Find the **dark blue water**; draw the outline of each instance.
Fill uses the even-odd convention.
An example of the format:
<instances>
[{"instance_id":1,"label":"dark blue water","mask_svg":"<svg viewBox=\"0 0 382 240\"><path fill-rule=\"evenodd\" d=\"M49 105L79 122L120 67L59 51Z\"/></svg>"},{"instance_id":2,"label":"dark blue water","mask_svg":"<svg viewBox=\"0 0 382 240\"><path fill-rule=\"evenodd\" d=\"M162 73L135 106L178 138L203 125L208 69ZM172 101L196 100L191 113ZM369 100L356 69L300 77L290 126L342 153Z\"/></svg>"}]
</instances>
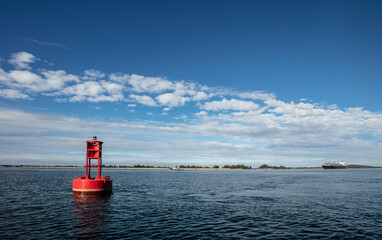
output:
<instances>
[{"instance_id":1,"label":"dark blue water","mask_svg":"<svg viewBox=\"0 0 382 240\"><path fill-rule=\"evenodd\" d=\"M382 239L382 169L334 170L267 170L245 171L186 171L148 170L104 170L104 175L110 175L114 181L114 193L109 196L78 196L72 194L72 179L83 174L84 169L62 169L0 168L0 239L86 238L107 239L125 238L132 239L169 239L173 238L196 239L329 239Z\"/></svg>"}]
</instances>

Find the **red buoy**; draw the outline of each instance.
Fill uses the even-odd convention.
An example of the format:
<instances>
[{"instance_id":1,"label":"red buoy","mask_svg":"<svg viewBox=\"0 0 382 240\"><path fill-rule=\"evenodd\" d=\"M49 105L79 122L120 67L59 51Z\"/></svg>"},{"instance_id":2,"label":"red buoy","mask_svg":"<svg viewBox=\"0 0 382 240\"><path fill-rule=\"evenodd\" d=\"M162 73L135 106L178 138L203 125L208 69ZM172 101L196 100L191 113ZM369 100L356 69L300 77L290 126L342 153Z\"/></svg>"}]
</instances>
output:
<instances>
[{"instance_id":1,"label":"red buoy","mask_svg":"<svg viewBox=\"0 0 382 240\"><path fill-rule=\"evenodd\" d=\"M86 160L85 175L84 175L73 180L73 193L83 193L98 194L107 193L112 191L112 181L109 176L101 176L102 166L102 147L103 141L97 141L97 137L95 135L92 140L86 141L87 145ZM97 167L97 176L92 178L91 174L91 167ZM97 164L94 162L91 161L97 161Z\"/></svg>"}]
</instances>

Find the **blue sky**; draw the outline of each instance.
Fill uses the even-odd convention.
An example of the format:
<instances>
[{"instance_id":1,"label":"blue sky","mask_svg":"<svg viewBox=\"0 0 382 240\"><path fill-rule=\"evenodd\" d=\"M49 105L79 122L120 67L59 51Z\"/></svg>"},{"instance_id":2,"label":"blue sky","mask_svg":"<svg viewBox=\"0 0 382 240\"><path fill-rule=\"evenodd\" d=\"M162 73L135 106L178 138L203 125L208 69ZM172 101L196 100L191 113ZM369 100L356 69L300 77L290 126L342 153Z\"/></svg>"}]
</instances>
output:
<instances>
[{"instance_id":1,"label":"blue sky","mask_svg":"<svg viewBox=\"0 0 382 240\"><path fill-rule=\"evenodd\" d=\"M381 104L382 76L382 3L376 1L102 1L1 1L0 9L0 144L5 147L0 149L0 164L84 164L84 141L96 134L105 142L104 160L106 164L127 165L139 164L164 165L196 164L201 165L248 164L256 167L264 163L276 165L299 166L318 166L327 161L345 161L351 164L366 164L382 166L382 108Z\"/></svg>"}]
</instances>

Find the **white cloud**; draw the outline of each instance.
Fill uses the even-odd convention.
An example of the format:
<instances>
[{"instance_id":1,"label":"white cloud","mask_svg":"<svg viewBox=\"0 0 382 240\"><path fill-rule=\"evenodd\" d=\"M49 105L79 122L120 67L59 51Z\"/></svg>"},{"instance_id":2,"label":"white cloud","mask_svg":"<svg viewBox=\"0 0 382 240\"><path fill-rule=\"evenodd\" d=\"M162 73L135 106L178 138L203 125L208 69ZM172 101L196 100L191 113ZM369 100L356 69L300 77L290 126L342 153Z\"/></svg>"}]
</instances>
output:
<instances>
[{"instance_id":1,"label":"white cloud","mask_svg":"<svg viewBox=\"0 0 382 240\"><path fill-rule=\"evenodd\" d=\"M86 70L84 71L85 77L84 75L83 79L88 80L94 80L102 78L106 77L105 76L105 74L97 70L93 69L88 69L90 70Z\"/></svg>"},{"instance_id":2,"label":"white cloud","mask_svg":"<svg viewBox=\"0 0 382 240\"><path fill-rule=\"evenodd\" d=\"M224 110L244 111L248 111L255 110L259 108L259 105L254 103L250 101L245 101L236 99L226 100L228 99L224 99L221 101L217 101L207 102L203 104L201 108L207 110L217 111Z\"/></svg>"},{"instance_id":3,"label":"white cloud","mask_svg":"<svg viewBox=\"0 0 382 240\"><path fill-rule=\"evenodd\" d=\"M68 95L74 95L69 100L73 102L78 101L83 101L87 99L89 100L98 96L99 96L106 91L105 90L100 83L93 81L88 81L81 83L68 87L67 87L61 91L61 94Z\"/></svg>"},{"instance_id":4,"label":"white cloud","mask_svg":"<svg viewBox=\"0 0 382 240\"><path fill-rule=\"evenodd\" d=\"M45 95L55 95L47 92L58 90L61 90L67 83L72 82L77 82L80 80L77 76L70 74L66 74L66 72L61 70L54 71L50 71L46 70L41 71L42 76L39 75L28 70L12 70L8 73L1 69L0 70L0 83L11 88L16 92L21 93L24 95L27 95L27 93L42 93ZM3 95L3 97L10 96L12 95ZM27 97L23 99L28 99ZM21 92L24 91L24 93Z\"/></svg>"},{"instance_id":5,"label":"white cloud","mask_svg":"<svg viewBox=\"0 0 382 240\"><path fill-rule=\"evenodd\" d=\"M16 87L17 88L26 89L30 91L37 92L43 91L45 89L46 85L44 80L38 75L27 70L13 70L8 74L9 78L9 83L8 81L7 85Z\"/></svg>"},{"instance_id":6,"label":"white cloud","mask_svg":"<svg viewBox=\"0 0 382 240\"><path fill-rule=\"evenodd\" d=\"M8 83L9 85L11 81L9 77L7 72L6 72L2 69L0 67L0 83L8 85Z\"/></svg>"},{"instance_id":7,"label":"white cloud","mask_svg":"<svg viewBox=\"0 0 382 240\"><path fill-rule=\"evenodd\" d=\"M187 101L191 101L189 97L184 97L175 93L167 93L157 96L156 98L162 105L170 107L174 107L183 106Z\"/></svg>"},{"instance_id":8,"label":"white cloud","mask_svg":"<svg viewBox=\"0 0 382 240\"><path fill-rule=\"evenodd\" d=\"M166 90L172 89L173 85L174 84L165 79L158 77L147 77L139 75L133 74L131 75L126 75L123 77L119 77L119 79L125 79L132 87L132 91L134 91L140 93L144 92L153 93L158 93L162 92ZM113 79L117 79L117 77L113 75Z\"/></svg>"},{"instance_id":9,"label":"white cloud","mask_svg":"<svg viewBox=\"0 0 382 240\"><path fill-rule=\"evenodd\" d=\"M196 84L191 82L188 83L184 81L180 81L182 82L178 82L174 83L174 92L175 92L179 95L192 95L196 94L195 90L196 88Z\"/></svg>"},{"instance_id":10,"label":"white cloud","mask_svg":"<svg viewBox=\"0 0 382 240\"><path fill-rule=\"evenodd\" d=\"M185 103L193 101L200 102L208 99L215 95L208 86L203 86L193 82L185 81L172 82L162 77L150 77L134 74L121 74L113 73L108 76L109 80L100 80L106 76L105 74L95 69L91 69L85 70L83 76L79 76L67 73L62 70L44 70L32 71L28 64L33 62L36 58L31 54L24 52L12 54L12 60L9 61L19 68L26 68L26 70L12 70L8 73L0 68L0 83L25 95L32 93L36 95L41 94L45 96L56 96L55 101L59 102L72 101L70 102L83 101L97 102L104 101L112 101L110 102L125 100L124 94L129 91L134 100L149 106L158 106L156 100L162 105L170 108L183 106ZM12 96L9 94L2 94L3 97ZM146 93L143 97L136 93ZM69 96L67 98L61 96Z\"/></svg>"},{"instance_id":11,"label":"white cloud","mask_svg":"<svg viewBox=\"0 0 382 240\"><path fill-rule=\"evenodd\" d=\"M286 116L291 116L295 117L302 116L315 116L324 114L330 109L335 110L335 109L330 108L327 110L322 107L316 104L306 103L302 102L298 103L291 102L289 103L282 101L274 99L264 101L264 102L268 107L270 107L269 111L272 112L280 114L284 114Z\"/></svg>"},{"instance_id":12,"label":"white cloud","mask_svg":"<svg viewBox=\"0 0 382 240\"><path fill-rule=\"evenodd\" d=\"M152 107L157 106L157 104L150 96L144 95L138 95L132 94L128 96L132 99L132 100L144 105L150 106Z\"/></svg>"},{"instance_id":13,"label":"white cloud","mask_svg":"<svg viewBox=\"0 0 382 240\"><path fill-rule=\"evenodd\" d=\"M195 114L198 116L205 116L209 114L205 111L201 111Z\"/></svg>"},{"instance_id":14,"label":"white cloud","mask_svg":"<svg viewBox=\"0 0 382 240\"><path fill-rule=\"evenodd\" d=\"M244 92L236 93L235 95L239 96L237 97L243 98L255 100L261 100L265 101L266 100L270 100L275 98L275 95L271 93L268 93L264 91L253 91L251 92Z\"/></svg>"},{"instance_id":15,"label":"white cloud","mask_svg":"<svg viewBox=\"0 0 382 240\"><path fill-rule=\"evenodd\" d=\"M188 118L188 116L184 114L182 114L179 118L184 120Z\"/></svg>"},{"instance_id":16,"label":"white cloud","mask_svg":"<svg viewBox=\"0 0 382 240\"><path fill-rule=\"evenodd\" d=\"M197 92L192 96L192 100L196 101L200 101L205 100L210 98L210 95L209 95L204 92Z\"/></svg>"},{"instance_id":17,"label":"white cloud","mask_svg":"<svg viewBox=\"0 0 382 240\"><path fill-rule=\"evenodd\" d=\"M120 101L124 100L124 96L122 92L124 88L123 85L111 82L103 81L98 82L96 81L87 81L85 82L79 83L65 88L60 91L55 93L55 95L65 95L69 96L69 101L74 102L80 101L99 102L105 101L106 102L113 102Z\"/></svg>"},{"instance_id":18,"label":"white cloud","mask_svg":"<svg viewBox=\"0 0 382 240\"><path fill-rule=\"evenodd\" d=\"M13 99L32 99L27 95L25 94L20 92L19 90L13 89L0 89L0 96L4 98Z\"/></svg>"},{"instance_id":19,"label":"white cloud","mask_svg":"<svg viewBox=\"0 0 382 240\"><path fill-rule=\"evenodd\" d=\"M126 74L121 74L113 73L109 75L109 79L112 81L119 82L119 83L123 83L127 82L127 81L130 77L130 75Z\"/></svg>"},{"instance_id":20,"label":"white cloud","mask_svg":"<svg viewBox=\"0 0 382 240\"><path fill-rule=\"evenodd\" d=\"M45 70L46 71L42 71L42 75L46 76L45 77L45 87L41 90L58 90L62 89L65 85L66 83L71 82L78 82L80 81L78 76L71 74L66 74L66 72L62 70L51 71Z\"/></svg>"},{"instance_id":21,"label":"white cloud","mask_svg":"<svg viewBox=\"0 0 382 240\"><path fill-rule=\"evenodd\" d=\"M101 81L102 87L112 96L119 97L117 98L122 99L124 98L122 92L125 88L126 87L120 84L105 81Z\"/></svg>"},{"instance_id":22,"label":"white cloud","mask_svg":"<svg viewBox=\"0 0 382 240\"><path fill-rule=\"evenodd\" d=\"M123 100L124 97L121 95L106 95L102 94L102 95L95 96L91 96L86 99L87 101L92 102L114 102ZM72 101L78 101L76 100L75 100L77 96L74 96L69 99ZM80 101L82 101L81 99Z\"/></svg>"},{"instance_id":23,"label":"white cloud","mask_svg":"<svg viewBox=\"0 0 382 240\"><path fill-rule=\"evenodd\" d=\"M154 98L162 105L170 107L176 107L183 106L186 102L193 101L202 101L211 98L214 94L208 91L212 90L206 86L199 85L195 83L191 82L182 81L176 82L172 82L164 78L158 77L147 77L139 75L133 74L132 75L126 74L110 74L109 79L114 82L117 82L121 84L126 84L131 86L130 91L137 93L147 93L152 95L162 93ZM137 100L136 97L131 97L133 98L138 101L143 101L143 104L150 106L156 106L157 104L153 105L155 101L146 98L150 96L144 95L147 96L143 99ZM138 96L140 95L133 94L133 96Z\"/></svg>"},{"instance_id":24,"label":"white cloud","mask_svg":"<svg viewBox=\"0 0 382 240\"><path fill-rule=\"evenodd\" d=\"M14 53L12 54L10 59L7 61L17 69L30 69L32 68L28 65L35 62L36 61L36 57L33 55L29 53L19 51L21 52Z\"/></svg>"}]
</instances>

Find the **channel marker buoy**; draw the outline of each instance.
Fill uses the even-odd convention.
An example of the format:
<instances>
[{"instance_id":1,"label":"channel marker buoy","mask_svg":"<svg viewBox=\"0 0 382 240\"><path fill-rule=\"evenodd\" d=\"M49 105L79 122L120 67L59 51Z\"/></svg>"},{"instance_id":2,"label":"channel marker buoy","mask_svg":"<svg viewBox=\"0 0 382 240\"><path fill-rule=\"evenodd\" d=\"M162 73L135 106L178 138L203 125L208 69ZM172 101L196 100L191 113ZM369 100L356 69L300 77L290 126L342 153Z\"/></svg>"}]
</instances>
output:
<instances>
[{"instance_id":1,"label":"channel marker buoy","mask_svg":"<svg viewBox=\"0 0 382 240\"><path fill-rule=\"evenodd\" d=\"M73 193L98 194L110 193L112 190L112 181L109 176L102 176L101 171L102 173L102 147L103 141L98 141L95 135L92 140L86 141L87 145L86 156L85 175L84 175L73 180ZM91 167L97 167L97 176L92 178L91 174Z\"/></svg>"}]
</instances>

